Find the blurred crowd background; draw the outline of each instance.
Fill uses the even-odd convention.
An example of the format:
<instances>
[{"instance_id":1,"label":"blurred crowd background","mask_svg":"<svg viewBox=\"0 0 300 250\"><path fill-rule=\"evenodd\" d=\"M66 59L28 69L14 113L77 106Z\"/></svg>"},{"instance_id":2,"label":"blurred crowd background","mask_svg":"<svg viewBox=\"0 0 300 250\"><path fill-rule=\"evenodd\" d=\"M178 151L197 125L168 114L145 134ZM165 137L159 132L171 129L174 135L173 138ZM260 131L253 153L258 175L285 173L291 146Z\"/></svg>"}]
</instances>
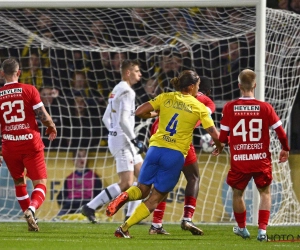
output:
<instances>
[{"instance_id":1,"label":"blurred crowd background","mask_svg":"<svg viewBox=\"0 0 300 250\"><path fill-rule=\"evenodd\" d=\"M115 85L121 80L120 63L125 59L134 59L139 60L143 78L134 88L137 94L137 106L162 92L174 90L169 81L184 69L192 69L211 80L212 88L211 98L216 102L218 111L214 117L217 127L223 103L240 96L237 84L237 77L241 70L248 68L254 69L255 49L255 33L250 31L241 36L228 39L209 39L214 36L210 27L211 22L216 28L218 23L229 23L228 30L220 30L216 36L228 35L238 28L242 28L242 22L251 11L246 9L220 8L159 9L155 11L151 9L132 8L130 9L106 9L94 11L74 9L0 9L0 17L6 19L5 23L14 22L19 30L24 29L28 30L28 37L23 36L25 43L17 35L13 38L17 45L9 44L0 48L0 57L1 61L12 55L19 59L22 71L20 82L34 85L40 92L43 102L57 125L59 138L51 143L44 137L45 146L50 149L65 149L106 147L107 132L101 120L106 107L109 94ZM300 96L298 92L292 115L290 134L292 150L300 150L299 117L297 113L300 108ZM267 7L300 13L300 0L267 0ZM6 30L1 29L0 37L3 41L12 39ZM75 24L67 21L70 16L79 22ZM52 50L51 43L56 43L56 48ZM152 46L161 47L157 52ZM42 135L45 131L41 125ZM195 136L195 145L197 148L197 140ZM297 57L298 64L300 69L300 61ZM201 37L206 38L199 43ZM1 78L1 85L5 84ZM271 60L270 56L265 59ZM160 35L156 35L159 30Z\"/></svg>"}]
</instances>

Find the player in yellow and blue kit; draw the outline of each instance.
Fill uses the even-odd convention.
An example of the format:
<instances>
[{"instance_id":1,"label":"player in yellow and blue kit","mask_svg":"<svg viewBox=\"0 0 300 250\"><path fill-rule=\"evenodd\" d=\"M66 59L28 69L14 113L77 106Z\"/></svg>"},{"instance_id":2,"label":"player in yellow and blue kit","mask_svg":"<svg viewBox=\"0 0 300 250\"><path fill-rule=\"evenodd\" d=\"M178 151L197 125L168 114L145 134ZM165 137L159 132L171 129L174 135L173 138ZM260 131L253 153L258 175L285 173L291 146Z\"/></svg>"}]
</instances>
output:
<instances>
[{"instance_id":1,"label":"player in yellow and blue kit","mask_svg":"<svg viewBox=\"0 0 300 250\"><path fill-rule=\"evenodd\" d=\"M194 128L198 120L201 120L203 128L211 135L215 143L216 148L213 154L218 155L222 150L224 146L218 139L219 134L214 125L214 123L206 107L195 98L199 88L200 78L194 71L186 70L181 73L178 78L174 77L171 81L180 91L161 94L154 99L139 106L135 112L136 115L142 118L151 118L158 115L155 111L159 111L159 126L157 131L150 139L150 146L141 169L138 181L138 186L132 186L113 200L108 206L106 212L108 216L114 215L125 203L129 201L148 198L141 203L127 221L118 228L115 233L116 237L130 238L128 230L131 226L148 217L154 210L160 201L162 201L175 186L178 181L181 172L184 159L187 154L191 142ZM151 195L150 192L153 184Z\"/></svg>"},{"instance_id":2,"label":"player in yellow and blue kit","mask_svg":"<svg viewBox=\"0 0 300 250\"><path fill-rule=\"evenodd\" d=\"M193 129L199 118L202 121L204 128L212 127L214 124L206 107L195 98L190 95L185 95L180 92L170 92L159 96L149 102L155 110L160 110L160 120L158 130L150 139L150 147L145 159L145 165L152 165L152 168L141 168L141 175L138 181L146 185L154 184L154 187L161 192L168 192L172 191L178 181L184 162L184 158L187 154L192 140ZM161 159L159 163L157 163L157 158ZM162 157L158 157L160 154Z\"/></svg>"}]
</instances>

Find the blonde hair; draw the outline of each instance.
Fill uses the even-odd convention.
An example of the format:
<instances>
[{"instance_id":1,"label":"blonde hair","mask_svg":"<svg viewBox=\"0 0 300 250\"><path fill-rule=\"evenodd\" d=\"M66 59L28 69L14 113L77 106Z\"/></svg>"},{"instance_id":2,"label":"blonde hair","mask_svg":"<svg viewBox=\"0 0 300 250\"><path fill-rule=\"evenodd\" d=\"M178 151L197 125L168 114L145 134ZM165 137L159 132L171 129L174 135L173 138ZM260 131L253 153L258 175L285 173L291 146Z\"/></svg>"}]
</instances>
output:
<instances>
[{"instance_id":1,"label":"blonde hair","mask_svg":"<svg viewBox=\"0 0 300 250\"><path fill-rule=\"evenodd\" d=\"M3 61L2 65L2 69L5 75L10 76L12 76L14 73L15 72L19 69L19 64L17 60L15 58L11 57L12 58L9 58Z\"/></svg>"},{"instance_id":2,"label":"blonde hair","mask_svg":"<svg viewBox=\"0 0 300 250\"><path fill-rule=\"evenodd\" d=\"M249 69L245 69L240 73L238 77L238 81L240 85L240 88L245 91L249 91L253 89L256 81L256 76L255 72Z\"/></svg>"}]
</instances>

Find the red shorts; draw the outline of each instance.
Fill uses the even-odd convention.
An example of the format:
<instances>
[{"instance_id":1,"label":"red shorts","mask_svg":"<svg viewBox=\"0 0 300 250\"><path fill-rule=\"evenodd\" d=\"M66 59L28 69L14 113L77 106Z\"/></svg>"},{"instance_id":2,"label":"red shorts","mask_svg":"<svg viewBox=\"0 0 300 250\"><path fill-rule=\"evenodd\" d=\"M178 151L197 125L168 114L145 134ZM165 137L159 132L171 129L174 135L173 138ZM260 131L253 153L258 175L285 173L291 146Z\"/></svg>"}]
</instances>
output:
<instances>
[{"instance_id":1,"label":"red shorts","mask_svg":"<svg viewBox=\"0 0 300 250\"><path fill-rule=\"evenodd\" d=\"M46 164L44 158L44 150L40 150L42 151L37 151L30 154L14 154L3 152L3 158L12 177L12 178L17 179L22 178L24 175L24 169L26 168L27 171L26 176L33 180L47 179L47 173Z\"/></svg>"},{"instance_id":2,"label":"red shorts","mask_svg":"<svg viewBox=\"0 0 300 250\"><path fill-rule=\"evenodd\" d=\"M248 184L252 177L253 177L254 180L257 187L258 188L263 188L270 185L272 181L272 169L270 168L262 172L246 173L231 170L228 172L227 179L227 184L233 188L240 190L244 190Z\"/></svg>"},{"instance_id":3,"label":"red shorts","mask_svg":"<svg viewBox=\"0 0 300 250\"><path fill-rule=\"evenodd\" d=\"M187 155L185 159L184 166L184 167L194 163L197 161L197 158L194 146L193 145L192 143L190 146L190 148Z\"/></svg>"}]
</instances>

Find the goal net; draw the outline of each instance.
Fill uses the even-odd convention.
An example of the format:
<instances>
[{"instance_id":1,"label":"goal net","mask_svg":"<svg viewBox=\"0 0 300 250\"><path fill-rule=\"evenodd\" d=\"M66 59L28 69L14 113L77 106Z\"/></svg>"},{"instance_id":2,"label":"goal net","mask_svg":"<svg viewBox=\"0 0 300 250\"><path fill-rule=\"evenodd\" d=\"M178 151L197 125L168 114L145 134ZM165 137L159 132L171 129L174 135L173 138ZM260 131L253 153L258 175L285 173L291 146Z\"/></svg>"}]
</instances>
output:
<instances>
[{"instance_id":1,"label":"goal net","mask_svg":"<svg viewBox=\"0 0 300 250\"><path fill-rule=\"evenodd\" d=\"M126 58L139 60L143 76L141 82L134 86L137 96L137 104L147 101L159 93L172 89L169 80L185 69L193 69L201 76L206 76L212 83L212 98L218 107L213 117L218 128L224 102L239 97L237 82L239 72L246 68L255 69L255 48L256 12L254 7L240 7L196 8L102 8L0 9L0 55L1 61L10 56L20 59L22 74L19 81L35 85L40 91L47 109L53 118L58 129L58 138L53 143L49 143L44 135L45 131L41 125L41 131L45 144L46 161L48 169L47 197L37 215L40 219L81 220L87 219L76 212L58 216L60 208L56 197L63 188L65 179L75 170L73 151L79 148L88 148L88 168L92 169L101 179L104 187L118 181L113 158L107 147L107 131L101 121L110 91L120 80L119 66L122 60ZM271 103L282 120L284 128L288 131L292 107L299 88L300 17L294 13L266 8L265 100ZM196 128L194 135L194 145L199 153L198 161L201 175L199 196L193 222L198 223L233 223L234 219L231 205L232 193L225 180L229 166L229 156L228 149L218 157L214 157L201 148L203 130ZM300 224L300 206L293 189L289 164L278 164L278 156L281 146L274 133L270 130L273 170L271 224ZM12 220L21 218L20 209L15 195L13 183L4 164L0 171L0 219L5 220ZM180 222L182 215L186 181L183 174L176 187L168 196L165 222ZM140 139L147 143L152 120L142 120L136 119L136 131ZM245 199L247 207L247 222L253 222L253 205L252 198L254 186L250 183L245 193ZM105 207L97 210L97 216L104 221L108 221L104 213ZM120 212L111 219L118 222L124 219L124 214ZM81 192L83 199L85 189L81 187Z\"/></svg>"}]
</instances>

